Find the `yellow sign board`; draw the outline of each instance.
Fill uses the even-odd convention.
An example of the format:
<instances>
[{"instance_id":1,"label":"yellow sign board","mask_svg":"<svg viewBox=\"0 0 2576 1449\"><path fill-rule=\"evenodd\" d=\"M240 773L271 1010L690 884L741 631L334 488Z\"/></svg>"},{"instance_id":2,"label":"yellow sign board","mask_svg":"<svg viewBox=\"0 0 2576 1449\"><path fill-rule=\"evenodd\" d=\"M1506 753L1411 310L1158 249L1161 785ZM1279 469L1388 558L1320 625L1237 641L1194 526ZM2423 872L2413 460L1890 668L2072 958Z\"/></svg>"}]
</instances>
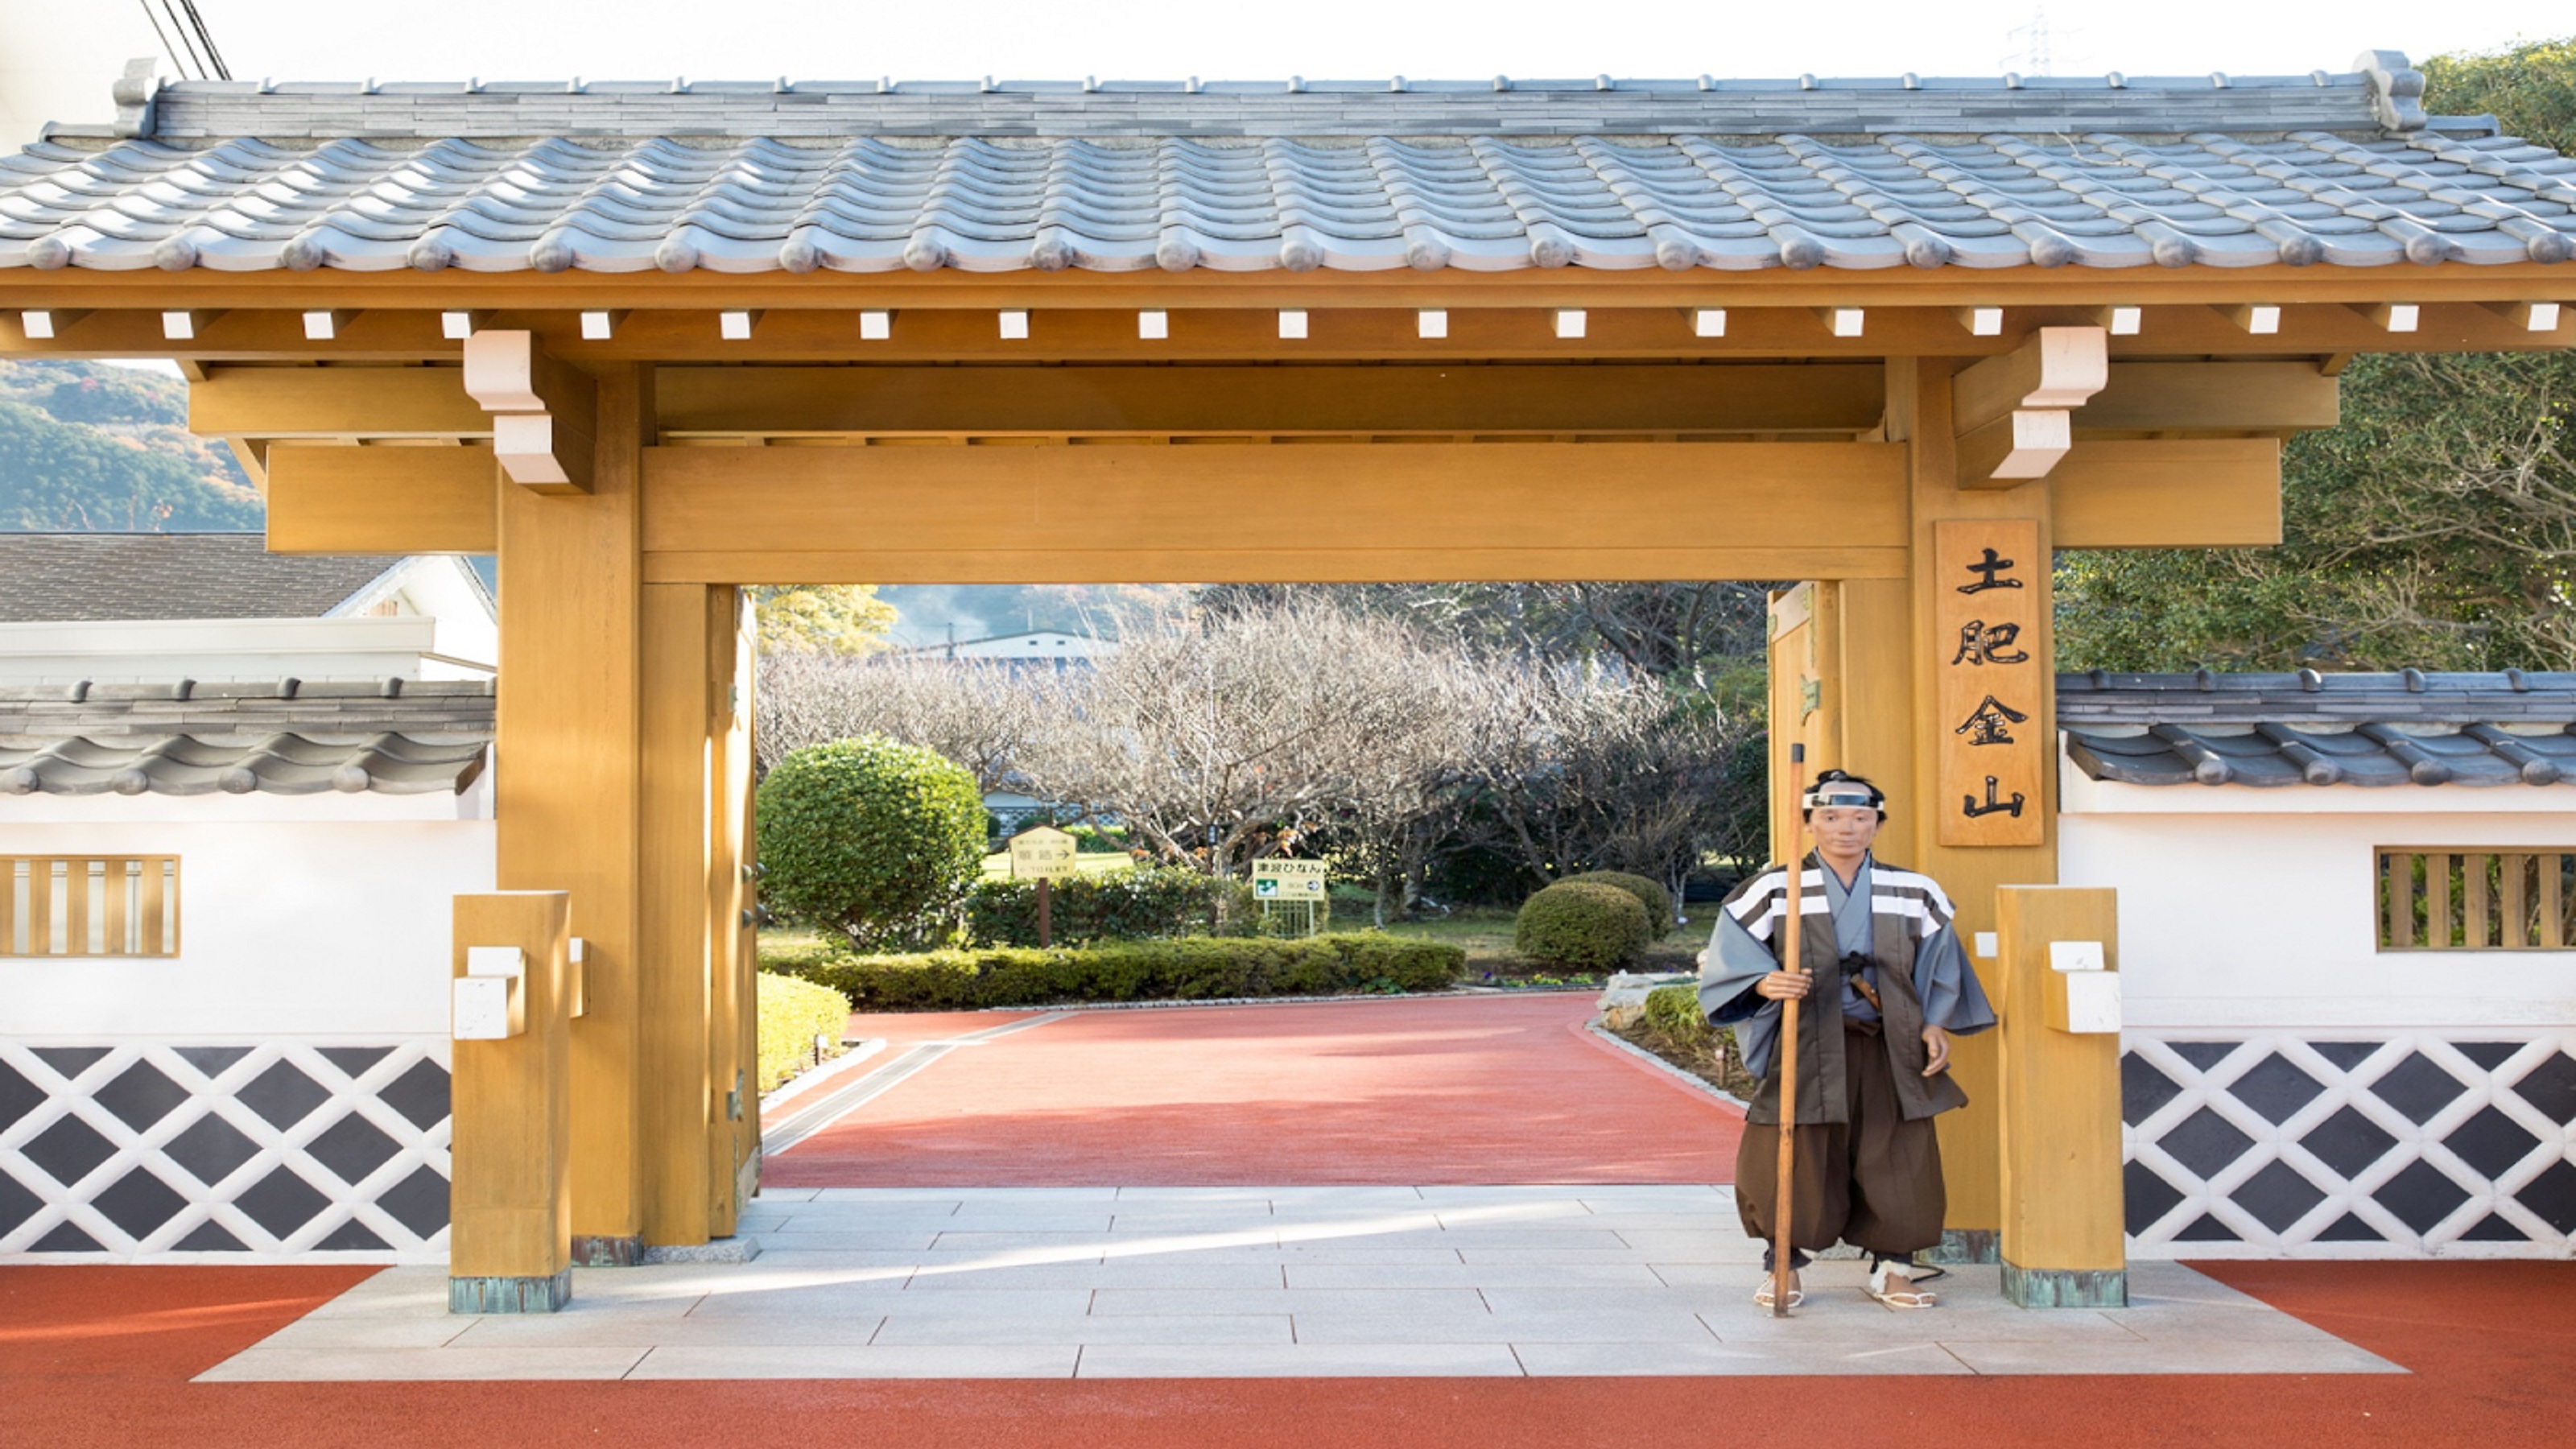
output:
<instances>
[{"instance_id":1,"label":"yellow sign board","mask_svg":"<svg viewBox=\"0 0 2576 1449\"><path fill-rule=\"evenodd\" d=\"M1012 877L1021 879L1064 878L1077 874L1075 837L1063 831L1043 826L1025 831L1011 838L1008 844Z\"/></svg>"},{"instance_id":2,"label":"yellow sign board","mask_svg":"<svg viewBox=\"0 0 2576 1449\"><path fill-rule=\"evenodd\" d=\"M1327 870L1324 862L1312 860L1266 859L1252 865L1252 876L1256 897L1262 900L1296 900L1319 901L1327 897Z\"/></svg>"}]
</instances>

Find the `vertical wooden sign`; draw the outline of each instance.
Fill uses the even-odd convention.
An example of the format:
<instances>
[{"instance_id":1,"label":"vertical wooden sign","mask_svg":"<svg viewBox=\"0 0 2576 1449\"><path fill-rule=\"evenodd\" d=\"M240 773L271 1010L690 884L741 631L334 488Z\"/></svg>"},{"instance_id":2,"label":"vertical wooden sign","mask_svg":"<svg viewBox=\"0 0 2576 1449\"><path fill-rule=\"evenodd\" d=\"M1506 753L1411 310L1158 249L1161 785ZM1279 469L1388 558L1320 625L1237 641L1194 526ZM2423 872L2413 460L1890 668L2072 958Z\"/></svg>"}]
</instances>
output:
<instances>
[{"instance_id":1,"label":"vertical wooden sign","mask_svg":"<svg viewBox=\"0 0 2576 1449\"><path fill-rule=\"evenodd\" d=\"M2045 843L2043 792L2053 745L2046 732L2045 692L2049 683L2039 612L2048 597L2046 568L2034 519L1937 521L1934 540L1936 677L1939 709L1938 840L1944 846L2030 846Z\"/></svg>"}]
</instances>

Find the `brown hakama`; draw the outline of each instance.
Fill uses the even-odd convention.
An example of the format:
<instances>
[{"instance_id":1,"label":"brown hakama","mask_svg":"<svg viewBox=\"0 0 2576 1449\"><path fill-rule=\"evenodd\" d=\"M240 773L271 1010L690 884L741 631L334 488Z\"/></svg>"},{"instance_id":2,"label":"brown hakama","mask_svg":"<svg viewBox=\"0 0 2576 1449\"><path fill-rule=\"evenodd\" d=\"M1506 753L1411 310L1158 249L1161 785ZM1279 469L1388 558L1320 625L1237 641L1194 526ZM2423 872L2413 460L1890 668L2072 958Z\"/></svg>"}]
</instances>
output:
<instances>
[{"instance_id":1,"label":"brown hakama","mask_svg":"<svg viewBox=\"0 0 2576 1449\"><path fill-rule=\"evenodd\" d=\"M1878 1256L1906 1258L1941 1242L1946 1204L1935 1123L1930 1117L1906 1119L1896 1090L1888 1057L1873 1023L1847 1024L1843 1062L1849 1121L1797 1125L1791 1243L1798 1252L1818 1252L1845 1241ZM1772 1217L1777 1196L1777 1125L1748 1122L1739 1145L1735 1185L1740 1219L1748 1236L1767 1242L1774 1241Z\"/></svg>"}]
</instances>

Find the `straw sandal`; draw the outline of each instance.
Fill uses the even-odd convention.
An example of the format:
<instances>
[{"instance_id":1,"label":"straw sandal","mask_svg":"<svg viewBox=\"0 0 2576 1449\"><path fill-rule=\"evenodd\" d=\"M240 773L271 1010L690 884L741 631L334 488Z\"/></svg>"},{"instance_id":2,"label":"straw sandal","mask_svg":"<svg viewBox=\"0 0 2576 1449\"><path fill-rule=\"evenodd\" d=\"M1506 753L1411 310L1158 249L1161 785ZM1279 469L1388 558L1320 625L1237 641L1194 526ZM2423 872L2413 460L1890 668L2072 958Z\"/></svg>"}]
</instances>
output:
<instances>
[{"instance_id":1,"label":"straw sandal","mask_svg":"<svg viewBox=\"0 0 2576 1449\"><path fill-rule=\"evenodd\" d=\"M1883 1260L1873 1265L1864 1290L1874 1299L1893 1309L1922 1309L1937 1306L1937 1294L1914 1285L1905 1264L1894 1260ZM1891 1286L1892 1279L1903 1286Z\"/></svg>"},{"instance_id":2,"label":"straw sandal","mask_svg":"<svg viewBox=\"0 0 2576 1449\"><path fill-rule=\"evenodd\" d=\"M1752 1301L1757 1307L1768 1310L1774 1307L1773 1278L1766 1273L1755 1292ZM1802 1306L1805 1296L1802 1287L1792 1286L1789 1292L1789 1307L1793 1309Z\"/></svg>"}]
</instances>

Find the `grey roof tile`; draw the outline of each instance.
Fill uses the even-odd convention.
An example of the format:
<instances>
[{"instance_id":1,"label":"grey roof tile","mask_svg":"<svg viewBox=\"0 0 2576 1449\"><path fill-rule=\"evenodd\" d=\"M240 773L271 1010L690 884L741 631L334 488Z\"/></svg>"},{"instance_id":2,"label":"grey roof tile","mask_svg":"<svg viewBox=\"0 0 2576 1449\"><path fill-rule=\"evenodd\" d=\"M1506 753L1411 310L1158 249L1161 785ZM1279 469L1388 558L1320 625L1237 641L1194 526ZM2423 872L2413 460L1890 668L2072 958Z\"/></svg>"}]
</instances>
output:
<instances>
[{"instance_id":1,"label":"grey roof tile","mask_svg":"<svg viewBox=\"0 0 2576 1449\"><path fill-rule=\"evenodd\" d=\"M63 133L0 162L0 267L667 272L1305 270L1717 269L2559 262L2576 250L2576 163L2478 124L2422 117L2402 56L2372 51L2352 73L2281 77L1531 81L487 83L478 86L168 83L150 100L150 133L99 147Z\"/></svg>"},{"instance_id":2,"label":"grey roof tile","mask_svg":"<svg viewBox=\"0 0 2576 1449\"><path fill-rule=\"evenodd\" d=\"M0 534L0 623L185 619L321 617L366 588L400 561L380 556L270 555L259 534Z\"/></svg>"},{"instance_id":3,"label":"grey roof tile","mask_svg":"<svg viewBox=\"0 0 2576 1449\"><path fill-rule=\"evenodd\" d=\"M329 791L419 794L462 792L481 775L494 734L494 690L489 682L388 681L367 683L194 686L183 682L120 685L0 686L0 794L311 794Z\"/></svg>"},{"instance_id":4,"label":"grey roof tile","mask_svg":"<svg viewBox=\"0 0 2576 1449\"><path fill-rule=\"evenodd\" d=\"M2576 778L2576 672L2349 674L2122 674L2097 671L2059 676L2056 708L2071 760L2091 778L2146 785L2352 786L2554 784Z\"/></svg>"}]
</instances>

